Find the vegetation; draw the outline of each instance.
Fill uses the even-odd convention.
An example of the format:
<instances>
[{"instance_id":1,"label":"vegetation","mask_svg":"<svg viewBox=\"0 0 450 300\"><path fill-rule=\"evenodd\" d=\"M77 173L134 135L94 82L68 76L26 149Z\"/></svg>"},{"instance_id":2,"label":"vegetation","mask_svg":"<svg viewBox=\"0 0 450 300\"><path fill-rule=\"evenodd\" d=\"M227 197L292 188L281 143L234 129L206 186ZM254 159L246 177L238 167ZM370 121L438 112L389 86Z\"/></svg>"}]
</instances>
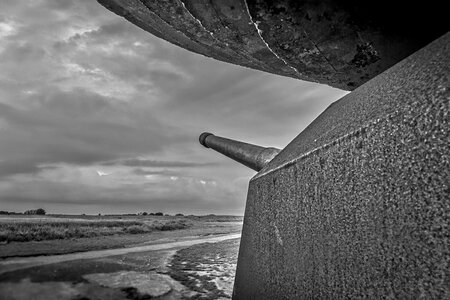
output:
<instances>
[{"instance_id":1,"label":"vegetation","mask_svg":"<svg viewBox=\"0 0 450 300\"><path fill-rule=\"evenodd\" d=\"M17 215L21 214L21 213L6 211L0 211L0 215Z\"/></svg>"},{"instance_id":2,"label":"vegetation","mask_svg":"<svg viewBox=\"0 0 450 300\"><path fill-rule=\"evenodd\" d=\"M19 212L6 211L0 210L0 215L45 215L46 213L46 211L44 209L40 208L39 209L29 210L28 210L24 212L23 213Z\"/></svg>"},{"instance_id":3,"label":"vegetation","mask_svg":"<svg viewBox=\"0 0 450 300\"><path fill-rule=\"evenodd\" d=\"M162 231L182 229L190 226L183 220L161 220L145 221L135 220L99 219L95 220L91 219L48 218L30 218L20 217L18 218L4 218L0 219L0 242L8 242L15 241L20 242L79 238L101 236L125 234L140 234L149 233L153 231Z\"/></svg>"},{"instance_id":4,"label":"vegetation","mask_svg":"<svg viewBox=\"0 0 450 300\"><path fill-rule=\"evenodd\" d=\"M190 215L186 217L189 219L194 220L198 220L204 222L242 222L244 217L240 216L220 215L209 214L209 215L200 216Z\"/></svg>"},{"instance_id":5,"label":"vegetation","mask_svg":"<svg viewBox=\"0 0 450 300\"><path fill-rule=\"evenodd\" d=\"M206 236L235 233L240 233L242 229L242 217L224 216L219 215L213 216L153 216L116 214L112 215L72 215L26 215L22 214L0 215L0 259L9 257L43 255L61 254L95 250L118 248L169 238L177 239L186 236ZM65 225L57 226L58 223L67 223ZM23 223L30 223L30 225L23 225ZM85 235L86 238L77 238ZM39 240L44 242L33 242Z\"/></svg>"},{"instance_id":6,"label":"vegetation","mask_svg":"<svg viewBox=\"0 0 450 300\"><path fill-rule=\"evenodd\" d=\"M33 210L28 210L23 213L26 215L45 215L46 213L46 211L44 209L40 208Z\"/></svg>"}]
</instances>

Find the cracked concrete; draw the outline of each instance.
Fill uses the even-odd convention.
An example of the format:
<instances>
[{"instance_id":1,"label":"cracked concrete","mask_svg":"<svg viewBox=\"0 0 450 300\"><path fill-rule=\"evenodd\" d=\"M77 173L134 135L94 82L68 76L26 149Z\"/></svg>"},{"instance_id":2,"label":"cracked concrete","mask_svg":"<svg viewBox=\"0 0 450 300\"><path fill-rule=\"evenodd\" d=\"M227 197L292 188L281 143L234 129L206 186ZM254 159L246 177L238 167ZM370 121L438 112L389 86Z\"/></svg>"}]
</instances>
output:
<instances>
[{"instance_id":1,"label":"cracked concrete","mask_svg":"<svg viewBox=\"0 0 450 300\"><path fill-rule=\"evenodd\" d=\"M410 3L406 6L401 3L396 4L386 0L368 3L355 0L346 1L332 0L318 1L260 0L214 0L208 1L186 0L155 1L141 0L97 0L104 6L150 33L191 51L223 61L284 76L321 83L346 90L353 90L443 34L448 30L444 4L424 5ZM422 17L428 14L434 16L432 20L421 21Z\"/></svg>"}]
</instances>

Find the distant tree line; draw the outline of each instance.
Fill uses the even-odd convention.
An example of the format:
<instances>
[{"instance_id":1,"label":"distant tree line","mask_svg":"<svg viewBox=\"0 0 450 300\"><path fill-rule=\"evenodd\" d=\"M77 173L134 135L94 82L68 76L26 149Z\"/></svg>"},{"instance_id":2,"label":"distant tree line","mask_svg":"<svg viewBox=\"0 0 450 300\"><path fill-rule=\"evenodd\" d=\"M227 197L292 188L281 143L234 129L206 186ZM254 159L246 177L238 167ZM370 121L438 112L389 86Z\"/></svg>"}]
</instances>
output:
<instances>
[{"instance_id":1,"label":"distant tree line","mask_svg":"<svg viewBox=\"0 0 450 300\"><path fill-rule=\"evenodd\" d=\"M152 216L170 216L170 214L165 214L161 212L151 213L153 212L149 213L144 211L145 212L139 212L138 215L147 216L147 215ZM184 215L180 213L176 213L178 214L175 214L175 216L184 216Z\"/></svg>"},{"instance_id":2,"label":"distant tree line","mask_svg":"<svg viewBox=\"0 0 450 300\"><path fill-rule=\"evenodd\" d=\"M28 210L22 213L18 212L0 211L0 215L46 215L46 211L41 208L37 208L39 209ZM170 216L170 214L164 214L163 212L159 212L153 213L154 212L149 213L144 211L144 212L135 213L121 214L121 216L134 216L138 215L145 216L149 215L150 216ZM184 214L180 213L178 213L174 215L177 216L184 216ZM106 214L105 216L113 216L115 215L110 215ZM99 217L103 214L99 213L98 215ZM86 214L82 214L83 216Z\"/></svg>"},{"instance_id":3,"label":"distant tree line","mask_svg":"<svg viewBox=\"0 0 450 300\"><path fill-rule=\"evenodd\" d=\"M20 214L29 215L45 215L46 213L46 211L44 209L40 208L32 210L28 210L23 213L14 212L4 211L0 211L0 215L22 215Z\"/></svg>"},{"instance_id":4,"label":"distant tree line","mask_svg":"<svg viewBox=\"0 0 450 300\"><path fill-rule=\"evenodd\" d=\"M146 215L155 216L163 216L165 215L161 212L153 213L142 212L139 212L138 215L148 216Z\"/></svg>"},{"instance_id":5,"label":"distant tree line","mask_svg":"<svg viewBox=\"0 0 450 300\"><path fill-rule=\"evenodd\" d=\"M0 215L19 215L23 213L14 212L4 211L0 211Z\"/></svg>"},{"instance_id":6,"label":"distant tree line","mask_svg":"<svg viewBox=\"0 0 450 300\"><path fill-rule=\"evenodd\" d=\"M40 208L33 210L28 210L23 213L26 215L45 215L46 213L46 211L44 209Z\"/></svg>"}]
</instances>

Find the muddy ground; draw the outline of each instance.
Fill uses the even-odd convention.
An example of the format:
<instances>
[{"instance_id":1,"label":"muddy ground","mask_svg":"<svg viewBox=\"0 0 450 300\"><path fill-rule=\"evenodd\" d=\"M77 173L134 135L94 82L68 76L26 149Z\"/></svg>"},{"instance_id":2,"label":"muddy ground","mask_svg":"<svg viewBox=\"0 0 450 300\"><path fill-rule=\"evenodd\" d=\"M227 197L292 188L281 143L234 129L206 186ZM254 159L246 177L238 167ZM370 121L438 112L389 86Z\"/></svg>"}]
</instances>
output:
<instances>
[{"instance_id":1,"label":"muddy ground","mask_svg":"<svg viewBox=\"0 0 450 300\"><path fill-rule=\"evenodd\" d=\"M21 242L0 243L0 258L16 257L19 256L24 257L42 255L50 255L108 249L134 247L138 245L168 242L183 238L209 236L240 232L242 227L242 221L226 221L227 219L219 216L211 217L210 221L206 217L197 217L185 217L184 219L189 226L188 228L171 231L154 231L150 233L140 234L129 234L102 236L83 238ZM150 219L150 221L152 217L136 219L139 217L130 217L127 219L121 216L121 220L136 220L140 221ZM156 219L173 219L173 217L160 217ZM214 221L216 219L221 221Z\"/></svg>"},{"instance_id":2,"label":"muddy ground","mask_svg":"<svg viewBox=\"0 0 450 300\"><path fill-rule=\"evenodd\" d=\"M0 260L0 299L66 299L70 300L109 299L229 299L231 296L240 238L240 234L235 232L231 234L214 234L191 236L180 236L178 231L177 233L130 247L82 252L69 254L23 257L11 257Z\"/></svg>"}]
</instances>

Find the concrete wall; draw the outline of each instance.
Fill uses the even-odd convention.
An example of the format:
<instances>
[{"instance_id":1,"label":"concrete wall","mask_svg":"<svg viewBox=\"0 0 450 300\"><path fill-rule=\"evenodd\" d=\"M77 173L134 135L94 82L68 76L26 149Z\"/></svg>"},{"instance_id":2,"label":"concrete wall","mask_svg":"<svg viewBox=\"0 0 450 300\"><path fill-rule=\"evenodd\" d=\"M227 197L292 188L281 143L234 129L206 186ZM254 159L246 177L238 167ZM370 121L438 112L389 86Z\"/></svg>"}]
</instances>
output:
<instances>
[{"instance_id":1,"label":"concrete wall","mask_svg":"<svg viewBox=\"0 0 450 300\"><path fill-rule=\"evenodd\" d=\"M299 79L323 83L346 90L354 89L444 33L448 30L447 13L444 1L431 0L425 5L421 2L408 1L406 5L401 1L381 0L375 1L343 0L311 0L301 1L279 0L172 0L159 1L138 0L98 0L102 5L152 34L188 50L223 61L263 71ZM433 19L422 20L424 16L432 15Z\"/></svg>"},{"instance_id":2,"label":"concrete wall","mask_svg":"<svg viewBox=\"0 0 450 300\"><path fill-rule=\"evenodd\" d=\"M262 170L250 182L233 299L334 299L351 298L450 299L450 189L449 81L450 57L450 34L447 34L334 103Z\"/></svg>"}]
</instances>

